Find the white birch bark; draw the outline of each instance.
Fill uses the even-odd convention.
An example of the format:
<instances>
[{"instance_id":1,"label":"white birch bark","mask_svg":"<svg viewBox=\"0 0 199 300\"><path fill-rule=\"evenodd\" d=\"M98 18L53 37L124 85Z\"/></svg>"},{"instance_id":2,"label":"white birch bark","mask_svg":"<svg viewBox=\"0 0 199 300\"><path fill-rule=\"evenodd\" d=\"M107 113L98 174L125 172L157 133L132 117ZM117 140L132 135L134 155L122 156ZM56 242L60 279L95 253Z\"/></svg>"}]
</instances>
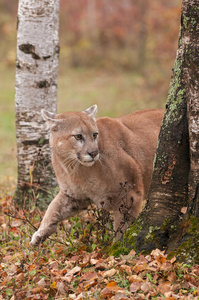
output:
<instances>
[{"instance_id":1,"label":"white birch bark","mask_svg":"<svg viewBox=\"0 0 199 300\"><path fill-rule=\"evenodd\" d=\"M57 102L57 81L59 48L59 39L58 35L59 25L59 0L19 0L17 26L18 24L17 45L16 78L15 95L16 117L17 150L18 166L18 189L23 188L26 183L41 183L40 180L45 180L48 165L51 166L50 159L50 152L48 142L48 131L45 124L42 119L40 112L43 107L52 112L56 112ZM35 163L39 160L43 160L43 168L36 170ZM49 184L45 181L45 185Z\"/></svg>"}]
</instances>

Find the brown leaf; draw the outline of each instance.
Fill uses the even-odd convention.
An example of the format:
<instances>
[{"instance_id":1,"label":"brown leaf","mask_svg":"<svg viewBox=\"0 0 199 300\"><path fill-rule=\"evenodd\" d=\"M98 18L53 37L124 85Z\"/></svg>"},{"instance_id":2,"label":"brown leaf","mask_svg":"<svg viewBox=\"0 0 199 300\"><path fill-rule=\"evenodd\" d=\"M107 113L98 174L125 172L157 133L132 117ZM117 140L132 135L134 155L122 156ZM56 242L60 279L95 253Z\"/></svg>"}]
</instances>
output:
<instances>
[{"instance_id":1,"label":"brown leaf","mask_svg":"<svg viewBox=\"0 0 199 300\"><path fill-rule=\"evenodd\" d=\"M74 255L76 256L72 256L70 259L70 262L75 263L76 263L80 260L80 256L78 255Z\"/></svg>"},{"instance_id":2,"label":"brown leaf","mask_svg":"<svg viewBox=\"0 0 199 300\"><path fill-rule=\"evenodd\" d=\"M49 268L52 269L58 270L58 262L57 261L53 261L49 263Z\"/></svg>"},{"instance_id":3,"label":"brown leaf","mask_svg":"<svg viewBox=\"0 0 199 300\"><path fill-rule=\"evenodd\" d=\"M177 277L175 273L176 272L171 271L171 273L170 271L167 277L168 281L172 282L170 283L175 283L177 279Z\"/></svg>"},{"instance_id":4,"label":"brown leaf","mask_svg":"<svg viewBox=\"0 0 199 300\"><path fill-rule=\"evenodd\" d=\"M134 257L136 254L135 250L133 249L132 249L129 254L130 255Z\"/></svg>"},{"instance_id":5,"label":"brown leaf","mask_svg":"<svg viewBox=\"0 0 199 300\"><path fill-rule=\"evenodd\" d=\"M148 282L144 282L143 284L142 282L141 289L145 295L146 294L147 294L151 291L153 291L153 287L152 283Z\"/></svg>"},{"instance_id":6,"label":"brown leaf","mask_svg":"<svg viewBox=\"0 0 199 300\"><path fill-rule=\"evenodd\" d=\"M95 279L98 279L98 277L97 273L93 272L87 272L85 273L81 276L79 280L80 282L87 281L87 282Z\"/></svg>"},{"instance_id":7,"label":"brown leaf","mask_svg":"<svg viewBox=\"0 0 199 300\"><path fill-rule=\"evenodd\" d=\"M175 261L176 263L176 257L175 256L169 261L173 264Z\"/></svg>"},{"instance_id":8,"label":"brown leaf","mask_svg":"<svg viewBox=\"0 0 199 300\"><path fill-rule=\"evenodd\" d=\"M85 255L83 258L82 262L80 264L81 267L84 267L88 265L90 261L90 255Z\"/></svg>"},{"instance_id":9,"label":"brown leaf","mask_svg":"<svg viewBox=\"0 0 199 300\"><path fill-rule=\"evenodd\" d=\"M31 292L31 293L36 294L40 293L43 289L43 287L36 287L32 289Z\"/></svg>"},{"instance_id":10,"label":"brown leaf","mask_svg":"<svg viewBox=\"0 0 199 300\"><path fill-rule=\"evenodd\" d=\"M114 296L114 300L128 300L129 298L123 293L118 293Z\"/></svg>"},{"instance_id":11,"label":"brown leaf","mask_svg":"<svg viewBox=\"0 0 199 300\"><path fill-rule=\"evenodd\" d=\"M57 290L58 294L65 294L66 293L64 284L62 283L64 282L57 282Z\"/></svg>"},{"instance_id":12,"label":"brown leaf","mask_svg":"<svg viewBox=\"0 0 199 300\"><path fill-rule=\"evenodd\" d=\"M11 226L12 228L15 227L20 227L21 225L21 220L17 219L15 219L15 220L11 222Z\"/></svg>"},{"instance_id":13,"label":"brown leaf","mask_svg":"<svg viewBox=\"0 0 199 300\"><path fill-rule=\"evenodd\" d=\"M87 272L81 276L79 280L80 282L80 286L81 290L82 288L87 291L90 287L92 287L96 285L98 281L98 277L97 273L93 272Z\"/></svg>"},{"instance_id":14,"label":"brown leaf","mask_svg":"<svg viewBox=\"0 0 199 300\"><path fill-rule=\"evenodd\" d=\"M158 250L160 249L156 249L152 251L151 254L155 259L157 261L161 263L161 264L165 262L166 262L166 256L163 251Z\"/></svg>"},{"instance_id":15,"label":"brown leaf","mask_svg":"<svg viewBox=\"0 0 199 300\"><path fill-rule=\"evenodd\" d=\"M140 291L141 283L139 282L135 282L131 283L130 288L130 292L132 293L136 293L139 289Z\"/></svg>"},{"instance_id":16,"label":"brown leaf","mask_svg":"<svg viewBox=\"0 0 199 300\"><path fill-rule=\"evenodd\" d=\"M67 274L72 275L79 273L81 271L81 267L77 266L75 267L68 272Z\"/></svg>"},{"instance_id":17,"label":"brown leaf","mask_svg":"<svg viewBox=\"0 0 199 300\"><path fill-rule=\"evenodd\" d=\"M102 271L106 269L106 267L105 263L101 262L100 264L100 262L96 264L95 269Z\"/></svg>"},{"instance_id":18,"label":"brown leaf","mask_svg":"<svg viewBox=\"0 0 199 300\"><path fill-rule=\"evenodd\" d=\"M171 287L172 287L171 283L168 281L160 283L158 287L158 291L162 294L166 294L164 293L171 291Z\"/></svg>"},{"instance_id":19,"label":"brown leaf","mask_svg":"<svg viewBox=\"0 0 199 300\"><path fill-rule=\"evenodd\" d=\"M184 277L183 277L185 281L192 284L193 285L198 287L199 285L199 281L196 280L193 276L189 275L184 275Z\"/></svg>"},{"instance_id":20,"label":"brown leaf","mask_svg":"<svg viewBox=\"0 0 199 300\"><path fill-rule=\"evenodd\" d=\"M44 278L41 279L41 280L37 282L37 284L39 287L43 287L43 289L46 285L46 282Z\"/></svg>"},{"instance_id":21,"label":"brown leaf","mask_svg":"<svg viewBox=\"0 0 199 300\"><path fill-rule=\"evenodd\" d=\"M100 295L102 299L110 298L115 295L115 292L108 288L104 288L101 292Z\"/></svg>"},{"instance_id":22,"label":"brown leaf","mask_svg":"<svg viewBox=\"0 0 199 300\"><path fill-rule=\"evenodd\" d=\"M136 275L131 275L128 279L130 283L137 282L143 282L143 279L140 277Z\"/></svg>"},{"instance_id":23,"label":"brown leaf","mask_svg":"<svg viewBox=\"0 0 199 300\"><path fill-rule=\"evenodd\" d=\"M108 270L103 273L102 274L103 277L110 277L114 276L117 271L115 270L117 269L112 269Z\"/></svg>"},{"instance_id":24,"label":"brown leaf","mask_svg":"<svg viewBox=\"0 0 199 300\"><path fill-rule=\"evenodd\" d=\"M132 268L130 266L126 265L122 265L121 264L120 269L122 272L124 271L129 275L133 274L132 273Z\"/></svg>"},{"instance_id":25,"label":"brown leaf","mask_svg":"<svg viewBox=\"0 0 199 300\"><path fill-rule=\"evenodd\" d=\"M90 261L91 265L96 265L97 264L99 260L97 259L95 259L91 258Z\"/></svg>"},{"instance_id":26,"label":"brown leaf","mask_svg":"<svg viewBox=\"0 0 199 300\"><path fill-rule=\"evenodd\" d=\"M61 280L66 282L70 284L72 281L74 277L72 274L67 274L64 276L59 278L61 279Z\"/></svg>"},{"instance_id":27,"label":"brown leaf","mask_svg":"<svg viewBox=\"0 0 199 300\"><path fill-rule=\"evenodd\" d=\"M184 214L188 213L187 212L188 207L182 207L181 209L181 213Z\"/></svg>"},{"instance_id":28,"label":"brown leaf","mask_svg":"<svg viewBox=\"0 0 199 300\"><path fill-rule=\"evenodd\" d=\"M136 265L133 269L134 272L138 274L139 273L145 270L147 270L148 266L147 264L140 264Z\"/></svg>"}]
</instances>

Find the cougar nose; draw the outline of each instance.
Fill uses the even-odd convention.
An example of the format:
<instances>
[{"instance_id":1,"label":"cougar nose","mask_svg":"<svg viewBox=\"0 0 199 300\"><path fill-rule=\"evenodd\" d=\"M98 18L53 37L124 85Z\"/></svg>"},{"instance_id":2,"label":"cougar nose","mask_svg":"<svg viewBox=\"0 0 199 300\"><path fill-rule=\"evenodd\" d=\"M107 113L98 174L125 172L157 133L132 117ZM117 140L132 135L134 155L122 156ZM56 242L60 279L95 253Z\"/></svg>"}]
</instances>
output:
<instances>
[{"instance_id":1,"label":"cougar nose","mask_svg":"<svg viewBox=\"0 0 199 300\"><path fill-rule=\"evenodd\" d=\"M90 152L87 153L93 158L95 158L98 154L98 150Z\"/></svg>"}]
</instances>

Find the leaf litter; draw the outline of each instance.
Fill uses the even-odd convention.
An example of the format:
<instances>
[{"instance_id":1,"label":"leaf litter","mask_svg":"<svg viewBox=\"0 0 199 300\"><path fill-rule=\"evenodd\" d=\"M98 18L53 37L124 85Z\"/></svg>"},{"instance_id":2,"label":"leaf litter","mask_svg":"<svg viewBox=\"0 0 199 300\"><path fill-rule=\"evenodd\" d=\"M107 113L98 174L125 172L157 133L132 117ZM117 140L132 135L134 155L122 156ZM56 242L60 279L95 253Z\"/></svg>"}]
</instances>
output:
<instances>
[{"instance_id":1,"label":"leaf litter","mask_svg":"<svg viewBox=\"0 0 199 300\"><path fill-rule=\"evenodd\" d=\"M22 299L27 300L44 299L92 299L109 299L116 300L139 299L164 299L168 300L183 299L190 300L195 299L199 299L199 265L194 266L178 263L175 257L169 260L165 252L158 249L153 250L150 254L145 256L142 254L137 255L133 249L128 255L122 255L117 258L112 256L108 257L102 246L95 244L94 251L82 244L83 237L80 234L81 243L77 239L72 238L72 245L68 242L64 244L64 232L63 228L59 229L56 237L56 241L49 239L37 248L30 248L29 243L33 230L28 223L23 221L23 212L19 211L18 218L9 216L10 206L10 199L4 199L0 203L1 208L0 219L0 300L5 300L9 299L14 300ZM38 219L36 218L30 222L38 223ZM67 229L72 224L68 224Z\"/></svg>"}]
</instances>

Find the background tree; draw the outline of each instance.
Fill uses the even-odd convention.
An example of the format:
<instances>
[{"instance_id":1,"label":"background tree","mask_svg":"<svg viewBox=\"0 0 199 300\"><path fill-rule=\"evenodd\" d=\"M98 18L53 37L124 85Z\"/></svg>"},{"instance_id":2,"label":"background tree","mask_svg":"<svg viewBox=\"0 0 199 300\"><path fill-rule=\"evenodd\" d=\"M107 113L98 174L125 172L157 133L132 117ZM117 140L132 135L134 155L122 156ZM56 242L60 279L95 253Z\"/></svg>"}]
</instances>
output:
<instances>
[{"instance_id":1,"label":"background tree","mask_svg":"<svg viewBox=\"0 0 199 300\"><path fill-rule=\"evenodd\" d=\"M146 206L138 219L127 232L125 237L128 245L139 251L143 250L148 252L157 247L179 255L183 260L199 262L199 224L198 220L199 214L199 138L199 76L198 65L199 61L198 52L199 45L198 26L199 19L198 10L198 0L183 0L182 4L181 23L181 27L177 55L173 70L173 74L166 106L166 110L161 129L159 139L154 165L154 170L150 189Z\"/></svg>"},{"instance_id":2,"label":"background tree","mask_svg":"<svg viewBox=\"0 0 199 300\"><path fill-rule=\"evenodd\" d=\"M57 76L58 68L59 46L58 32L59 24L59 0L51 0L31 1L19 0L17 25L18 29L17 40L16 82L15 91L16 123L17 145L18 171L18 183L17 194L18 196L31 185L40 185L40 187L45 184L45 189L48 189L52 182L51 178L52 170L50 160L50 154L48 142L48 130L42 120L40 112L43 107L53 112L56 112L57 102Z\"/></svg>"}]
</instances>

